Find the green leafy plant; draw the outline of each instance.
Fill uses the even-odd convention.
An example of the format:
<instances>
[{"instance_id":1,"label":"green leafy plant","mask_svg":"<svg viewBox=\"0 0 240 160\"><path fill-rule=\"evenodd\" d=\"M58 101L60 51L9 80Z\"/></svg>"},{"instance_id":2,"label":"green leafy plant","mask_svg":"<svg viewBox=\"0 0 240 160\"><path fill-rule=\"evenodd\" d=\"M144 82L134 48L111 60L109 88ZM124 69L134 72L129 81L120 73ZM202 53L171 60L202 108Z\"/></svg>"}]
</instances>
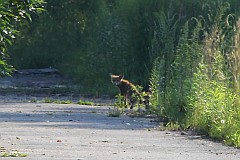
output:
<instances>
[{"instance_id":1,"label":"green leafy plant","mask_svg":"<svg viewBox=\"0 0 240 160\"><path fill-rule=\"evenodd\" d=\"M175 128L175 123L177 128L182 126L194 128L214 138L235 146L239 146L239 106L238 98L239 92L239 69L238 62L239 46L238 42L239 36L237 27L235 27L235 22L228 21L234 15L227 15L229 4L224 2L212 2L218 6L217 9L211 10L212 3L203 6L203 9L208 11L198 18L193 18L180 27L181 29L179 39L174 41L176 45L174 47L168 46L168 41L166 36L165 44L171 53L165 57L163 51L158 51L157 47L153 48L154 54L158 53L161 60L153 63L152 71L150 79L150 84L153 91L151 99L152 107L159 105L163 110L158 110L160 116L164 115L170 119L169 126ZM157 28L162 28L161 32L156 29L155 33L160 35L165 34L166 28L162 27L167 22L164 22L163 14L159 14L158 19ZM156 36L153 40L154 44L159 41ZM172 57L166 59L164 59L168 56ZM233 46L232 48L228 46Z\"/></svg>"},{"instance_id":2,"label":"green leafy plant","mask_svg":"<svg viewBox=\"0 0 240 160\"><path fill-rule=\"evenodd\" d=\"M115 96L116 100L115 98L114 106L113 110L109 111L108 115L111 117L119 117L123 112L126 107L127 107L124 103L124 97L120 94L119 94Z\"/></svg>"},{"instance_id":3,"label":"green leafy plant","mask_svg":"<svg viewBox=\"0 0 240 160\"><path fill-rule=\"evenodd\" d=\"M44 103L53 103L54 101L54 100L48 97L46 97L41 101Z\"/></svg>"},{"instance_id":4,"label":"green leafy plant","mask_svg":"<svg viewBox=\"0 0 240 160\"><path fill-rule=\"evenodd\" d=\"M221 140L229 144L239 147L240 132L239 128L239 110L238 95L235 89L237 88L232 88L232 81L231 83L232 76L226 68L226 61L224 58L224 51L228 51L221 48L223 42L228 43L225 39L227 33L223 32L224 25L220 21L225 17L224 14L229 5L223 4L219 9L217 13L215 18L211 19L215 21L209 32L205 33L206 37L204 41L204 52L202 52L201 62L198 65L197 70L194 74L193 83L192 87L191 92L188 97L188 123L193 127L207 134L216 139ZM234 60L238 56L232 56L235 57L230 63L233 68L237 69L238 67ZM233 77L239 77L238 72L233 72L235 76ZM236 48L232 50L235 52Z\"/></svg>"},{"instance_id":5,"label":"green leafy plant","mask_svg":"<svg viewBox=\"0 0 240 160\"><path fill-rule=\"evenodd\" d=\"M80 99L77 103L77 104L82 105L94 105L94 103L93 102Z\"/></svg>"},{"instance_id":6,"label":"green leafy plant","mask_svg":"<svg viewBox=\"0 0 240 160\"><path fill-rule=\"evenodd\" d=\"M163 105L160 101L161 92L160 83L161 83L160 76L161 75L160 70L161 65L160 64L160 58L156 58L154 61L152 71L151 69L151 73L149 81L149 85L151 92L150 99L149 97L150 106L150 110L156 111L157 112L161 115L163 115L163 111L159 111L160 109L160 105L164 106Z\"/></svg>"},{"instance_id":7,"label":"green leafy plant","mask_svg":"<svg viewBox=\"0 0 240 160\"><path fill-rule=\"evenodd\" d=\"M124 105L124 98L121 94L117 94L115 97L114 107L119 108L121 108L122 109L127 107L125 103Z\"/></svg>"},{"instance_id":8,"label":"green leafy plant","mask_svg":"<svg viewBox=\"0 0 240 160\"><path fill-rule=\"evenodd\" d=\"M8 50L17 36L19 35L19 28L22 26L27 26L27 23L26 19L27 19L32 22L31 15L33 13L40 13L44 10L43 7L44 1L42 0L26 1L20 1L14 0L12 1L8 0L6 1L0 1L0 13L1 17L0 24L0 70L0 76L9 76L13 73L14 69L13 66L9 65L6 61L9 57Z\"/></svg>"},{"instance_id":9,"label":"green leafy plant","mask_svg":"<svg viewBox=\"0 0 240 160\"><path fill-rule=\"evenodd\" d=\"M69 104L74 103L70 100L57 100L55 101L54 102L54 103L63 104Z\"/></svg>"},{"instance_id":10,"label":"green leafy plant","mask_svg":"<svg viewBox=\"0 0 240 160\"><path fill-rule=\"evenodd\" d=\"M11 153L5 152L6 153L2 153L0 157L27 157L27 154L23 153L17 153L19 152L15 153Z\"/></svg>"},{"instance_id":11,"label":"green leafy plant","mask_svg":"<svg viewBox=\"0 0 240 160\"><path fill-rule=\"evenodd\" d=\"M177 122L170 122L166 124L166 128L165 129L172 131L176 131L180 129L181 129L180 124Z\"/></svg>"}]
</instances>

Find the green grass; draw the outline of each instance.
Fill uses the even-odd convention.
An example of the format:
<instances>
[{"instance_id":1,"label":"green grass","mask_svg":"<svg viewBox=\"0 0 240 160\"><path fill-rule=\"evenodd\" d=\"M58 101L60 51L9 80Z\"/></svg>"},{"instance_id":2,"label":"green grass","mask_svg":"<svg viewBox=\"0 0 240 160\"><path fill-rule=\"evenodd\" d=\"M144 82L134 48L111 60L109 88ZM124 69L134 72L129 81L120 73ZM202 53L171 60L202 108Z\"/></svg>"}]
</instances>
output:
<instances>
[{"instance_id":1,"label":"green grass","mask_svg":"<svg viewBox=\"0 0 240 160\"><path fill-rule=\"evenodd\" d=\"M48 97L45 98L39 102L48 103L64 104L71 104L75 103L71 100L58 100L52 99ZM95 105L95 103L90 101L86 101L81 99L77 102L76 103L76 104L83 105L93 105L91 106Z\"/></svg>"},{"instance_id":2,"label":"green grass","mask_svg":"<svg viewBox=\"0 0 240 160\"><path fill-rule=\"evenodd\" d=\"M82 105L94 105L94 103L90 101L81 100L81 98L77 103L77 104Z\"/></svg>"},{"instance_id":3,"label":"green grass","mask_svg":"<svg viewBox=\"0 0 240 160\"><path fill-rule=\"evenodd\" d=\"M201 21L195 18L196 27L191 32L188 24L190 21L182 28L182 32L175 50L175 54L172 62L168 62L167 59L160 57L164 62L163 69L160 63L153 67L150 82L153 94L151 103L156 109L157 115L167 117L170 121L164 129L175 130L179 128L193 128L199 132L207 135L214 139L219 140L229 145L240 147L240 95L240 67L239 63L240 55L239 39L240 31L240 19L233 28L238 30L226 30L229 24L225 24L229 5L226 3L218 4L215 16L209 17L203 17L203 19L213 21L203 27ZM205 39L200 39L202 30L205 35ZM172 68L167 68L165 64L170 64ZM159 72L154 70L154 67L161 70ZM213 37L220 37L217 41ZM209 11L213 10L211 7ZM228 35L235 35L230 37ZM169 49L166 42L167 49ZM190 39L195 41L189 41ZM162 82L158 80L163 80Z\"/></svg>"},{"instance_id":4,"label":"green grass","mask_svg":"<svg viewBox=\"0 0 240 160\"><path fill-rule=\"evenodd\" d=\"M61 104L70 104L74 103L70 100L57 100L55 101L54 102L54 103Z\"/></svg>"},{"instance_id":5,"label":"green grass","mask_svg":"<svg viewBox=\"0 0 240 160\"><path fill-rule=\"evenodd\" d=\"M47 103L53 103L55 101L53 100L48 97L47 97L45 98L40 102Z\"/></svg>"},{"instance_id":6,"label":"green grass","mask_svg":"<svg viewBox=\"0 0 240 160\"><path fill-rule=\"evenodd\" d=\"M5 152L6 153L2 153L0 157L27 157L27 154L23 153L17 153L19 152L15 153L11 153Z\"/></svg>"}]
</instances>

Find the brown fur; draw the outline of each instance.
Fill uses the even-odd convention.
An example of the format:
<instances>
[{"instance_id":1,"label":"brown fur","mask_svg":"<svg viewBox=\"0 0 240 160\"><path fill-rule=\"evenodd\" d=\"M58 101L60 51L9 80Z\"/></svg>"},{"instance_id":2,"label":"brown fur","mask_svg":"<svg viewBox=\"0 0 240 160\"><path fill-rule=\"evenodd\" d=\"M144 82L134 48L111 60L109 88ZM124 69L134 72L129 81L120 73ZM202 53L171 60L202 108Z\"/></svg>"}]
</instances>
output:
<instances>
[{"instance_id":1,"label":"brown fur","mask_svg":"<svg viewBox=\"0 0 240 160\"><path fill-rule=\"evenodd\" d=\"M127 107L128 101L130 104L130 108L131 110L134 106L137 100L141 101L140 94L135 85L130 82L127 80L123 79L124 77L124 75L123 74L117 75L110 74L111 79L112 83L118 87L122 96L123 96L124 100L124 103ZM135 97L132 95L135 94ZM137 99L136 97L137 95Z\"/></svg>"}]
</instances>

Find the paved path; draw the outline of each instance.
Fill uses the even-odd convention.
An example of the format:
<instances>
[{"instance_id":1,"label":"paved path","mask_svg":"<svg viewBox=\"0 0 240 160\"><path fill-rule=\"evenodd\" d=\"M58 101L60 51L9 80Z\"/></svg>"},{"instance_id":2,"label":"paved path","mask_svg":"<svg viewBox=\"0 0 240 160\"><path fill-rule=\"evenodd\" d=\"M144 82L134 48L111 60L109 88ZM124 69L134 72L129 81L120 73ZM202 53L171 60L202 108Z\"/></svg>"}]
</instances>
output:
<instances>
[{"instance_id":1,"label":"paved path","mask_svg":"<svg viewBox=\"0 0 240 160\"><path fill-rule=\"evenodd\" d=\"M0 157L0 159L6 160L10 159L51 160L57 159L62 160L122 160L129 160L133 159L138 160L225 160L240 160L240 150L225 146L220 143L216 143L208 140L204 140L198 137L183 136L176 132L159 131L153 128L157 125L149 119L137 118L130 118L125 116L117 117L108 117L109 108L104 106L82 106L74 104L63 105L59 104L33 103L0 103L0 138L1 154L5 152L12 152L26 153L28 157L22 158Z\"/></svg>"}]
</instances>

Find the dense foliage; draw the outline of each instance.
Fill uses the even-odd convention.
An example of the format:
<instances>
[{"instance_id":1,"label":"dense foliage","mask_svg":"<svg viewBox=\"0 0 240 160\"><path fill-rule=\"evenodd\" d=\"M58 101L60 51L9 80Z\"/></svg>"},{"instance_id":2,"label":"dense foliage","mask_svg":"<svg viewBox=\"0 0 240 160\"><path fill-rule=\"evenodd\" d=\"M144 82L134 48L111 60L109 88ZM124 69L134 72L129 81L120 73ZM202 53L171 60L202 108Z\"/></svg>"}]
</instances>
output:
<instances>
[{"instance_id":1,"label":"dense foliage","mask_svg":"<svg viewBox=\"0 0 240 160\"><path fill-rule=\"evenodd\" d=\"M239 119L240 115L239 96L239 44L240 20L237 15L230 14L230 3L219 1L213 5L203 5L203 9L207 9L206 15L202 15L188 20L181 26L179 36L167 36L165 40L167 47L167 51L171 47L172 58L169 63L169 56L166 60L164 54L159 56L161 60L156 59L158 63L155 63L152 71L150 80L152 88L155 86L160 85L157 90L158 94L155 93L152 98L153 109L158 113L160 117L166 117L170 119L171 125L175 123L177 126L179 123L186 128L192 128L209 135L214 138L225 141L228 144L240 147L240 123ZM159 30L161 36L169 33ZM158 25L165 25L165 21L160 21ZM177 42L174 46L172 41Z\"/></svg>"},{"instance_id":2,"label":"dense foliage","mask_svg":"<svg viewBox=\"0 0 240 160\"><path fill-rule=\"evenodd\" d=\"M40 16L33 16L33 23L28 27L21 30L21 36L10 50L12 59L8 61L17 68L28 68L55 67L72 76L82 87L82 93L102 94L117 93L110 81L109 73L124 73L126 78L137 84L145 86L149 83L152 89L151 110L161 117L166 117L173 123L177 123L187 128L194 128L222 141L240 147L240 104L239 100L240 82L239 48L240 26L239 14L240 0L169 0L120 0L46 0L46 12Z\"/></svg>"},{"instance_id":3,"label":"dense foliage","mask_svg":"<svg viewBox=\"0 0 240 160\"><path fill-rule=\"evenodd\" d=\"M0 75L2 76L11 74L14 68L5 61L8 57L8 49L12 44L14 39L15 39L19 32L19 28L27 25L27 21L24 19L27 19L31 21L31 14L36 13L43 11L43 6L40 6L45 2L42 0L35 0L29 1L25 0L21 1L13 0L0 0L0 54Z\"/></svg>"}]
</instances>

